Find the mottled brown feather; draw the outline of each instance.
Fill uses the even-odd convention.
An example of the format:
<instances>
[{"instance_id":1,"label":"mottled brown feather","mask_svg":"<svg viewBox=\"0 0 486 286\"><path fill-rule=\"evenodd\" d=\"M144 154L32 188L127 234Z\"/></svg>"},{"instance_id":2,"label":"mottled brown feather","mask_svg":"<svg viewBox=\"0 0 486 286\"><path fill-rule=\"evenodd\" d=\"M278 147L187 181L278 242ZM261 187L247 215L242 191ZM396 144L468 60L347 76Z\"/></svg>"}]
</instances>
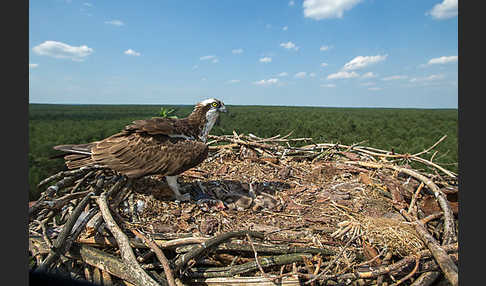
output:
<instances>
[{"instance_id":1,"label":"mottled brown feather","mask_svg":"<svg viewBox=\"0 0 486 286\"><path fill-rule=\"evenodd\" d=\"M177 175L201 163L208 156L208 148L205 143L197 141L206 122L206 113L211 106L198 104L187 118L177 119L156 117L145 120L136 120L125 127L123 131L99 141L86 144L72 145L58 145L53 148L70 153L65 156L67 168L72 169L94 164L107 167L127 176L133 178L154 174L169 176ZM170 137L170 135L182 135L195 140L188 140L177 137Z\"/></svg>"}]
</instances>

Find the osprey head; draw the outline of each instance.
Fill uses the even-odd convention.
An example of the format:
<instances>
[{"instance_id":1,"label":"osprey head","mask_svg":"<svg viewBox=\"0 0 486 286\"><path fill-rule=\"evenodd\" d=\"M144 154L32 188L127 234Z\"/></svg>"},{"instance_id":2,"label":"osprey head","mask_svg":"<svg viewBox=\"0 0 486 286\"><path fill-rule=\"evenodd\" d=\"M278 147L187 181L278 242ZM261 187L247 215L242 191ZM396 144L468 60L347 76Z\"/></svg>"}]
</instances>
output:
<instances>
[{"instance_id":1,"label":"osprey head","mask_svg":"<svg viewBox=\"0 0 486 286\"><path fill-rule=\"evenodd\" d=\"M223 102L217 99L213 98L209 98L197 104L196 109L200 109L205 110L205 121L199 137L203 142L206 142L208 134L213 127L217 120L220 112L228 112Z\"/></svg>"},{"instance_id":2,"label":"osprey head","mask_svg":"<svg viewBox=\"0 0 486 286\"><path fill-rule=\"evenodd\" d=\"M227 112L227 110L223 102L217 99L213 98L209 98L199 103L198 105L203 105L201 106L209 107L208 112L212 111L213 112Z\"/></svg>"}]
</instances>

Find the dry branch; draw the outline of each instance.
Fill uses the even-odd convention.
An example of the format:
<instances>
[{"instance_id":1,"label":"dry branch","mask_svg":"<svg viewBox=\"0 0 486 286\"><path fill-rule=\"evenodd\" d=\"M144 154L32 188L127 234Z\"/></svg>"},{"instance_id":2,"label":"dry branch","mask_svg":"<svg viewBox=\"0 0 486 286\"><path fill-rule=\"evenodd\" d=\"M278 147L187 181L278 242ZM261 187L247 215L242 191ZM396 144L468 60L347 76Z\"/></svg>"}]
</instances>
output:
<instances>
[{"instance_id":1,"label":"dry branch","mask_svg":"<svg viewBox=\"0 0 486 286\"><path fill-rule=\"evenodd\" d=\"M424 225L419 221L415 221L414 225L417 232L423 241L424 241L447 278L452 285L454 286L458 285L458 268L443 248L442 249L433 236L429 234ZM403 210L399 211L408 221L413 222L413 220L407 212Z\"/></svg>"},{"instance_id":2,"label":"dry branch","mask_svg":"<svg viewBox=\"0 0 486 286\"><path fill-rule=\"evenodd\" d=\"M404 284L414 281L412 285L430 285L442 272L454 286L457 281L457 242L456 222L449 199L457 197L455 174L419 156L427 154L445 139L445 135L430 147L413 155L397 153L365 146L361 142L350 145L327 143L314 144L302 147L292 147L291 143L313 140L309 138L290 138L290 134L265 138L233 132L233 135L213 136L208 144L224 144L209 147L209 160L182 175L183 187L190 191L194 201L178 203L159 198L160 178L154 176L129 181L112 171L98 167L61 172L44 180L40 186L51 184L29 211L29 249L41 270L55 264L73 275L87 276L93 282L94 275L105 284L148 285L181 285L180 279L190 284L223 285L286 285L317 284L330 280L360 284L370 282ZM435 175L419 172L407 167L396 165L410 160L422 163L435 171ZM410 223L399 221L390 210L394 207L409 216ZM230 204L248 196L249 206L229 209ZM399 195L403 198L400 206L382 196L393 199ZM373 251L364 255L362 242L366 242ZM424 226L428 223L427 227L440 240L441 246ZM375 233L384 234L384 242L379 241ZM92 265L100 275L95 275L88 270ZM399 234L410 229L410 238ZM415 248L406 248L412 242L418 241ZM340 240L346 237L355 238L345 243ZM253 241L252 237L262 239L265 233L265 241ZM97 183L96 189L82 190ZM440 177L437 171L446 174L449 178ZM398 173L407 175L406 183ZM234 277L238 275L256 276L264 277ZM425 206L427 199L434 206ZM110 274L122 280L112 280ZM390 188L389 179L395 184ZM78 264L78 273L73 267ZM373 268L366 269L372 262Z\"/></svg>"},{"instance_id":3,"label":"dry branch","mask_svg":"<svg viewBox=\"0 0 486 286\"><path fill-rule=\"evenodd\" d=\"M82 212L84 208L88 203L91 197L92 196L98 194L101 190L101 186L103 183L103 178L99 178L94 189L90 193L86 195L83 199L76 207L73 212L73 213L65 224L61 232L54 243L51 251L48 256L39 268L40 271L44 271L48 270L51 265L58 259L60 255L67 251L69 249L65 249L66 243L67 238L71 231L78 218Z\"/></svg>"},{"instance_id":4,"label":"dry branch","mask_svg":"<svg viewBox=\"0 0 486 286\"><path fill-rule=\"evenodd\" d=\"M258 264L264 268L278 265L282 265L293 264L291 263L302 261L304 256L311 259L312 255L304 253L296 253L294 254L288 254L276 256L266 257L262 257L258 259L258 263L255 261L248 262L240 265L235 265L230 267L211 269L196 269L197 271L192 272L188 272L187 275L190 278L197 278L201 277L205 278L220 277L232 277L236 275L258 270Z\"/></svg>"},{"instance_id":5,"label":"dry branch","mask_svg":"<svg viewBox=\"0 0 486 286\"><path fill-rule=\"evenodd\" d=\"M174 263L175 269L179 270L188 262L192 259L196 259L199 256L205 251L217 246L217 245L222 243L227 240L234 237L239 237L246 236L247 234L257 238L263 239L263 234L259 232L247 231L238 231L234 232L230 232L222 234L193 247L190 251L185 254L181 255Z\"/></svg>"},{"instance_id":6,"label":"dry branch","mask_svg":"<svg viewBox=\"0 0 486 286\"><path fill-rule=\"evenodd\" d=\"M421 274L410 286L428 286L435 282L438 277L439 277L440 273L441 272L436 271L432 271L430 272L426 272Z\"/></svg>"},{"instance_id":7,"label":"dry branch","mask_svg":"<svg viewBox=\"0 0 486 286\"><path fill-rule=\"evenodd\" d=\"M296 286L301 285L299 278L295 275L292 277L285 277L275 280L279 276L270 276L270 279L262 277L238 277L234 278L228 277L204 278L198 278L190 279L189 281L191 285L196 285L219 286L233 285L250 286L254 285L257 286L274 286L277 281L277 285L286 286Z\"/></svg>"},{"instance_id":8,"label":"dry branch","mask_svg":"<svg viewBox=\"0 0 486 286\"><path fill-rule=\"evenodd\" d=\"M342 280L349 279L354 280L362 278L367 279L375 278L381 275L391 273L391 274L396 273L409 266L414 263L418 254L422 260L431 256L433 256L429 250L424 250L412 255L408 256L390 265L382 266L373 269L368 271L358 271L350 273L339 274L325 275L317 279L322 281L333 280ZM452 244L441 247L447 252L458 252L458 244ZM314 275L306 275L306 277L311 279L314 278Z\"/></svg>"},{"instance_id":9,"label":"dry branch","mask_svg":"<svg viewBox=\"0 0 486 286\"><path fill-rule=\"evenodd\" d=\"M128 265L127 270L129 275L134 277L136 281L134 284L137 285L157 286L159 284L142 269L138 263L136 258L130 245L128 237L125 235L116 223L111 214L107 202L106 193L102 193L96 200L100 208L103 218L106 222L107 226L114 236L120 249L121 256L124 263Z\"/></svg>"},{"instance_id":10,"label":"dry branch","mask_svg":"<svg viewBox=\"0 0 486 286\"><path fill-rule=\"evenodd\" d=\"M355 164L366 167L377 168L387 168L392 169L398 172L404 173L419 180L429 187L429 188L434 194L441 208L444 213L444 235L443 244L449 244L457 241L453 212L445 194L440 190L434 182L425 176L413 170L388 164L383 164L366 162L356 161L349 161L345 163L351 164Z\"/></svg>"},{"instance_id":11,"label":"dry branch","mask_svg":"<svg viewBox=\"0 0 486 286\"><path fill-rule=\"evenodd\" d=\"M168 282L169 286L176 286L176 285L173 274L170 268L169 263L169 262L164 254L157 245L142 234L136 230L132 229L131 231L138 237L142 239L147 246L156 254L156 256L162 265L164 269L165 275Z\"/></svg>"}]
</instances>

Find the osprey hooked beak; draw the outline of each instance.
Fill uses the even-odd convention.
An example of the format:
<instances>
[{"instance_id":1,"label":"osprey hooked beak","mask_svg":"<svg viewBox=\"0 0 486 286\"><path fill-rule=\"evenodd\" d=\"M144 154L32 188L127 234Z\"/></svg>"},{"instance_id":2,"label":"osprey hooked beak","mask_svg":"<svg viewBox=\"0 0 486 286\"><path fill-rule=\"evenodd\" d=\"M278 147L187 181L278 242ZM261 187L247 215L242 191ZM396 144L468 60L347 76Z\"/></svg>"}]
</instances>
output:
<instances>
[{"instance_id":1,"label":"osprey hooked beak","mask_svg":"<svg viewBox=\"0 0 486 286\"><path fill-rule=\"evenodd\" d=\"M221 104L221 105L218 109L219 112L222 112L226 113L227 111L226 106L225 108L224 104Z\"/></svg>"}]
</instances>

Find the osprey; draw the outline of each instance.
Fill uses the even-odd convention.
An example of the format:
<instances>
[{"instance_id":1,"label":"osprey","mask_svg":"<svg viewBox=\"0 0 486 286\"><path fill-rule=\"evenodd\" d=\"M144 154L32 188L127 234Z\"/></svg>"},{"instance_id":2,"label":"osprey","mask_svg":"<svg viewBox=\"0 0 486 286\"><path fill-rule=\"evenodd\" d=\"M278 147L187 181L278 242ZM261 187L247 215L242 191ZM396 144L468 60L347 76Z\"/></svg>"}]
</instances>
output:
<instances>
[{"instance_id":1,"label":"osprey","mask_svg":"<svg viewBox=\"0 0 486 286\"><path fill-rule=\"evenodd\" d=\"M120 132L102 140L86 144L72 145L63 145L53 146L54 149L69 153L63 157L68 168L73 169L91 165L98 165L109 168L129 178L138 178L143 176L157 174L165 176L169 186L175 194L177 200L189 200L190 194L181 195L177 179L177 175L200 164L208 155L207 136L217 120L220 112L226 112L226 108L222 101L211 98L197 104L192 112L188 117L179 119L155 117L147 120L135 120Z\"/></svg>"}]
</instances>

